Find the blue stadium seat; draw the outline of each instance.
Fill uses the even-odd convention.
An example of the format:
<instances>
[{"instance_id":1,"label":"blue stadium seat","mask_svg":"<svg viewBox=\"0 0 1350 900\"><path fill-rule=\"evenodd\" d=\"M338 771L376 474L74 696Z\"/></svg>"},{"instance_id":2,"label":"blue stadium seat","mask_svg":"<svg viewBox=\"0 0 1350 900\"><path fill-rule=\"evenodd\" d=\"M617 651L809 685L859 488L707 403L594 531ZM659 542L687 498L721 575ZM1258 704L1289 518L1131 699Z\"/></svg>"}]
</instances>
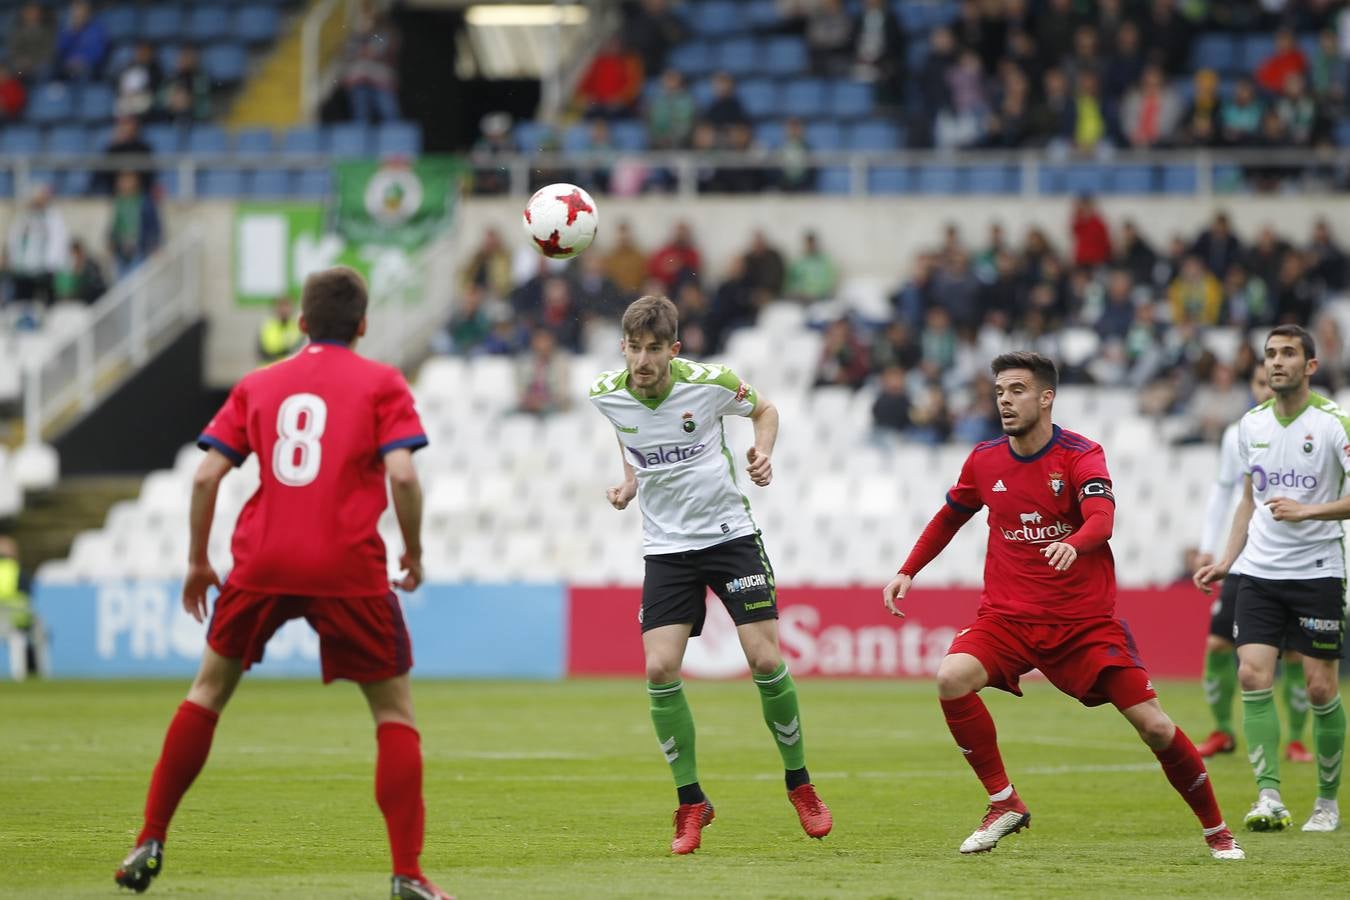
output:
<instances>
[{"instance_id":1,"label":"blue stadium seat","mask_svg":"<svg viewBox=\"0 0 1350 900\"><path fill-rule=\"evenodd\" d=\"M712 101L713 95L712 80L710 77L698 79L689 85L689 91L695 102L696 107L700 110L705 109Z\"/></svg>"},{"instance_id":2,"label":"blue stadium seat","mask_svg":"<svg viewBox=\"0 0 1350 900\"><path fill-rule=\"evenodd\" d=\"M270 155L275 152L274 147L274 137L271 130L262 128L240 130L235 136L234 151L236 155L243 157L260 157Z\"/></svg>"},{"instance_id":3,"label":"blue stadium seat","mask_svg":"<svg viewBox=\"0 0 1350 900\"><path fill-rule=\"evenodd\" d=\"M708 0L710 1L688 5L685 17L695 32L704 35L715 37L738 33L744 30L744 19L736 4L722 0Z\"/></svg>"},{"instance_id":4,"label":"blue stadium seat","mask_svg":"<svg viewBox=\"0 0 1350 900\"><path fill-rule=\"evenodd\" d=\"M327 169L320 170L305 170L300 172L294 184L294 193L298 196L311 199L325 197L332 192L332 178L331 171Z\"/></svg>"},{"instance_id":5,"label":"blue stadium seat","mask_svg":"<svg viewBox=\"0 0 1350 900\"><path fill-rule=\"evenodd\" d=\"M13 197L14 193L14 182L12 172L6 168L0 171L0 198L8 199Z\"/></svg>"},{"instance_id":6,"label":"blue stadium seat","mask_svg":"<svg viewBox=\"0 0 1350 900\"><path fill-rule=\"evenodd\" d=\"M227 7L211 5L193 8L186 19L185 36L192 42L205 43L221 39L232 35L234 25Z\"/></svg>"},{"instance_id":7,"label":"blue stadium seat","mask_svg":"<svg viewBox=\"0 0 1350 900\"><path fill-rule=\"evenodd\" d=\"M851 171L846 167L824 167L818 171L817 188L820 193L838 195L851 193Z\"/></svg>"},{"instance_id":8,"label":"blue stadium seat","mask_svg":"<svg viewBox=\"0 0 1350 900\"><path fill-rule=\"evenodd\" d=\"M177 126L169 124L153 124L143 128L142 135L152 148L153 152L157 154L173 154L179 152L182 145L183 131Z\"/></svg>"},{"instance_id":9,"label":"blue stadium seat","mask_svg":"<svg viewBox=\"0 0 1350 900\"><path fill-rule=\"evenodd\" d=\"M769 75L786 76L801 74L809 68L809 62L804 39L792 37L776 37L766 41L761 49L759 62L762 72Z\"/></svg>"},{"instance_id":10,"label":"blue stadium seat","mask_svg":"<svg viewBox=\"0 0 1350 900\"><path fill-rule=\"evenodd\" d=\"M280 30L280 16L273 7L256 5L244 7L238 11L234 24L234 36L250 44L268 43L275 40Z\"/></svg>"},{"instance_id":11,"label":"blue stadium seat","mask_svg":"<svg viewBox=\"0 0 1350 900\"><path fill-rule=\"evenodd\" d=\"M244 192L244 177L241 171L233 169L208 169L197 172L197 178L196 189L199 196L207 198L228 198L241 196Z\"/></svg>"},{"instance_id":12,"label":"blue stadium seat","mask_svg":"<svg viewBox=\"0 0 1350 900\"><path fill-rule=\"evenodd\" d=\"M1217 193L1240 193L1246 190L1246 184L1241 168L1237 166L1215 166L1212 175L1212 189Z\"/></svg>"},{"instance_id":13,"label":"blue stadium seat","mask_svg":"<svg viewBox=\"0 0 1350 900\"><path fill-rule=\"evenodd\" d=\"M35 126L22 124L12 124L0 129L0 154L9 155L35 155L42 151L42 130Z\"/></svg>"},{"instance_id":14,"label":"blue stadium seat","mask_svg":"<svg viewBox=\"0 0 1350 900\"><path fill-rule=\"evenodd\" d=\"M514 131L515 142L520 152L525 153L530 153L538 151L550 143L551 132L548 126L535 120L521 122L516 125Z\"/></svg>"},{"instance_id":15,"label":"blue stadium seat","mask_svg":"<svg viewBox=\"0 0 1350 900\"><path fill-rule=\"evenodd\" d=\"M839 79L830 84L828 106L835 117L848 119L865 118L872 116L874 105L874 93L872 85Z\"/></svg>"},{"instance_id":16,"label":"blue stadium seat","mask_svg":"<svg viewBox=\"0 0 1350 900\"><path fill-rule=\"evenodd\" d=\"M322 133L318 128L311 126L296 126L285 132L282 141L281 148L282 155L291 157L319 155L322 151Z\"/></svg>"},{"instance_id":17,"label":"blue stadium seat","mask_svg":"<svg viewBox=\"0 0 1350 900\"><path fill-rule=\"evenodd\" d=\"M87 196L91 191L93 176L92 172L87 169L72 169L62 173L57 183L59 192L62 196L73 197Z\"/></svg>"},{"instance_id":18,"label":"blue stadium seat","mask_svg":"<svg viewBox=\"0 0 1350 900\"><path fill-rule=\"evenodd\" d=\"M422 141L421 126L415 122L387 122L378 126L375 132L375 154L380 157L415 157L420 154Z\"/></svg>"},{"instance_id":19,"label":"blue stadium seat","mask_svg":"<svg viewBox=\"0 0 1350 900\"><path fill-rule=\"evenodd\" d=\"M562 134L561 146L562 152L570 154L583 153L591 149L590 127L587 123L581 122L569 126Z\"/></svg>"},{"instance_id":20,"label":"blue stadium seat","mask_svg":"<svg viewBox=\"0 0 1350 900\"><path fill-rule=\"evenodd\" d=\"M1187 165L1169 165L1162 168L1161 188L1163 193L1176 194L1194 194L1197 188L1197 177L1195 168Z\"/></svg>"},{"instance_id":21,"label":"blue stadium seat","mask_svg":"<svg viewBox=\"0 0 1350 900\"><path fill-rule=\"evenodd\" d=\"M30 95L27 116L33 122L48 124L72 119L74 114L74 92L68 85L57 82L50 82L40 86Z\"/></svg>"},{"instance_id":22,"label":"blue stadium seat","mask_svg":"<svg viewBox=\"0 0 1350 900\"><path fill-rule=\"evenodd\" d=\"M896 125L879 121L863 121L850 126L847 144L849 149L860 151L889 151L903 148L904 140L903 132Z\"/></svg>"},{"instance_id":23,"label":"blue stadium seat","mask_svg":"<svg viewBox=\"0 0 1350 900\"><path fill-rule=\"evenodd\" d=\"M178 38L184 29L183 11L181 7L170 4L157 4L145 9L137 37L155 42L164 42Z\"/></svg>"},{"instance_id":24,"label":"blue stadium seat","mask_svg":"<svg viewBox=\"0 0 1350 900\"><path fill-rule=\"evenodd\" d=\"M1211 68L1222 74L1233 73L1241 68L1238 56L1238 48L1236 39L1225 33L1212 32L1201 35L1192 47L1191 64L1194 69Z\"/></svg>"},{"instance_id":25,"label":"blue stadium seat","mask_svg":"<svg viewBox=\"0 0 1350 900\"><path fill-rule=\"evenodd\" d=\"M83 86L79 92L76 104L76 117L87 122L100 122L112 118L114 106L114 93L109 86L97 83L91 83Z\"/></svg>"},{"instance_id":26,"label":"blue stadium seat","mask_svg":"<svg viewBox=\"0 0 1350 900\"><path fill-rule=\"evenodd\" d=\"M777 83L767 79L748 79L739 85L738 94L747 112L754 118L767 118L777 114L779 94Z\"/></svg>"},{"instance_id":27,"label":"blue stadium seat","mask_svg":"<svg viewBox=\"0 0 1350 900\"><path fill-rule=\"evenodd\" d=\"M690 41L676 47L672 52L668 61L669 65L687 76L698 76L711 72L715 67L712 45L702 41Z\"/></svg>"},{"instance_id":28,"label":"blue stadium seat","mask_svg":"<svg viewBox=\"0 0 1350 900\"><path fill-rule=\"evenodd\" d=\"M166 74L176 71L179 52L179 45L172 43L160 45L157 51L157 57L161 67Z\"/></svg>"},{"instance_id":29,"label":"blue stadium seat","mask_svg":"<svg viewBox=\"0 0 1350 900\"><path fill-rule=\"evenodd\" d=\"M1065 192L1073 194L1100 194L1105 190L1107 182L1106 171L1103 167L1090 164L1077 164L1069 166L1065 173L1064 186Z\"/></svg>"},{"instance_id":30,"label":"blue stadium seat","mask_svg":"<svg viewBox=\"0 0 1350 900\"><path fill-rule=\"evenodd\" d=\"M1242 40L1239 61L1239 66L1242 71L1252 74L1274 51L1274 37L1269 34L1248 34Z\"/></svg>"},{"instance_id":31,"label":"blue stadium seat","mask_svg":"<svg viewBox=\"0 0 1350 900\"><path fill-rule=\"evenodd\" d=\"M1038 175L1038 191L1042 194L1061 194L1065 192L1065 169L1061 166L1041 166Z\"/></svg>"},{"instance_id":32,"label":"blue stadium seat","mask_svg":"<svg viewBox=\"0 0 1350 900\"><path fill-rule=\"evenodd\" d=\"M973 194L1003 194L1016 193L1018 189L1018 169L1012 166L998 165L979 165L968 168L965 188L967 192Z\"/></svg>"},{"instance_id":33,"label":"blue stadium seat","mask_svg":"<svg viewBox=\"0 0 1350 900\"><path fill-rule=\"evenodd\" d=\"M912 2L896 2L893 7L894 11L900 22L902 29L910 36L928 31L930 27L928 13L929 3Z\"/></svg>"},{"instance_id":34,"label":"blue stadium seat","mask_svg":"<svg viewBox=\"0 0 1350 900\"><path fill-rule=\"evenodd\" d=\"M272 199L283 198L291 195L292 182L289 171L282 169L260 169L250 173L246 181L245 193L250 197Z\"/></svg>"},{"instance_id":35,"label":"blue stadium seat","mask_svg":"<svg viewBox=\"0 0 1350 900\"><path fill-rule=\"evenodd\" d=\"M115 75L128 65L134 57L135 47L132 43L120 43L113 47L105 64L106 72Z\"/></svg>"},{"instance_id":36,"label":"blue stadium seat","mask_svg":"<svg viewBox=\"0 0 1350 900\"><path fill-rule=\"evenodd\" d=\"M1124 165L1113 168L1109 179L1111 192L1119 194L1147 194L1153 191L1153 169L1145 165Z\"/></svg>"},{"instance_id":37,"label":"blue stadium seat","mask_svg":"<svg viewBox=\"0 0 1350 900\"><path fill-rule=\"evenodd\" d=\"M370 127L363 123L341 123L328 127L325 144L327 152L338 158L362 158L370 156Z\"/></svg>"},{"instance_id":38,"label":"blue stadium seat","mask_svg":"<svg viewBox=\"0 0 1350 900\"><path fill-rule=\"evenodd\" d=\"M742 5L742 16L749 27L753 29L766 29L776 27L781 23L781 19L776 0L749 0Z\"/></svg>"},{"instance_id":39,"label":"blue stadium seat","mask_svg":"<svg viewBox=\"0 0 1350 900\"><path fill-rule=\"evenodd\" d=\"M907 46L906 53L906 64L908 69L912 72L917 72L923 67L927 60L930 48L926 42L912 42Z\"/></svg>"},{"instance_id":40,"label":"blue stadium seat","mask_svg":"<svg viewBox=\"0 0 1350 900\"><path fill-rule=\"evenodd\" d=\"M213 125L200 124L193 127L188 137L185 149L187 153L206 155L226 155L229 151L229 143L227 135L221 127Z\"/></svg>"},{"instance_id":41,"label":"blue stadium seat","mask_svg":"<svg viewBox=\"0 0 1350 900\"><path fill-rule=\"evenodd\" d=\"M47 130L45 154L50 157L68 157L84 155L91 152L91 144L88 130L82 125L60 125Z\"/></svg>"},{"instance_id":42,"label":"blue stadium seat","mask_svg":"<svg viewBox=\"0 0 1350 900\"><path fill-rule=\"evenodd\" d=\"M868 172L867 183L868 193L881 194L908 193L914 188L910 170L904 167L889 166L873 168Z\"/></svg>"},{"instance_id":43,"label":"blue stadium seat","mask_svg":"<svg viewBox=\"0 0 1350 900\"><path fill-rule=\"evenodd\" d=\"M237 44L216 44L206 48L202 55L202 68L214 82L225 84L234 84L243 80L247 62L247 56L243 47Z\"/></svg>"},{"instance_id":44,"label":"blue stadium seat","mask_svg":"<svg viewBox=\"0 0 1350 900\"><path fill-rule=\"evenodd\" d=\"M162 169L155 173L157 186L163 192L166 197L176 198L180 195L179 172L177 168Z\"/></svg>"},{"instance_id":45,"label":"blue stadium seat","mask_svg":"<svg viewBox=\"0 0 1350 900\"><path fill-rule=\"evenodd\" d=\"M134 39L138 35L140 26L139 17L139 11L136 7L128 5L119 5L106 8L99 14L109 41L116 42Z\"/></svg>"},{"instance_id":46,"label":"blue stadium seat","mask_svg":"<svg viewBox=\"0 0 1350 900\"><path fill-rule=\"evenodd\" d=\"M811 149L819 151L834 151L843 149L843 130L835 123L831 121L817 121L807 125L805 129L805 139L807 144Z\"/></svg>"},{"instance_id":47,"label":"blue stadium seat","mask_svg":"<svg viewBox=\"0 0 1350 900\"><path fill-rule=\"evenodd\" d=\"M808 120L826 114L828 107L825 82L819 79L800 79L789 82L784 88L780 100L781 113L786 116L793 116Z\"/></svg>"},{"instance_id":48,"label":"blue stadium seat","mask_svg":"<svg viewBox=\"0 0 1350 900\"><path fill-rule=\"evenodd\" d=\"M785 127L782 122L774 122L762 122L755 126L754 133L756 142L763 148L774 150L782 146L785 135Z\"/></svg>"},{"instance_id":49,"label":"blue stadium seat","mask_svg":"<svg viewBox=\"0 0 1350 900\"><path fill-rule=\"evenodd\" d=\"M917 189L919 193L926 194L950 195L961 193L961 170L955 167L947 166L923 166L918 168Z\"/></svg>"},{"instance_id":50,"label":"blue stadium seat","mask_svg":"<svg viewBox=\"0 0 1350 900\"><path fill-rule=\"evenodd\" d=\"M715 56L716 68L738 76L757 72L759 68L759 44L754 38L733 38L718 44Z\"/></svg>"},{"instance_id":51,"label":"blue stadium seat","mask_svg":"<svg viewBox=\"0 0 1350 900\"><path fill-rule=\"evenodd\" d=\"M611 123L610 128L611 141L617 150L628 152L640 152L647 149L647 130L644 122L640 120L620 120Z\"/></svg>"},{"instance_id":52,"label":"blue stadium seat","mask_svg":"<svg viewBox=\"0 0 1350 900\"><path fill-rule=\"evenodd\" d=\"M1346 147L1350 147L1350 121L1341 121L1336 125L1335 132L1335 138L1337 146Z\"/></svg>"}]
</instances>

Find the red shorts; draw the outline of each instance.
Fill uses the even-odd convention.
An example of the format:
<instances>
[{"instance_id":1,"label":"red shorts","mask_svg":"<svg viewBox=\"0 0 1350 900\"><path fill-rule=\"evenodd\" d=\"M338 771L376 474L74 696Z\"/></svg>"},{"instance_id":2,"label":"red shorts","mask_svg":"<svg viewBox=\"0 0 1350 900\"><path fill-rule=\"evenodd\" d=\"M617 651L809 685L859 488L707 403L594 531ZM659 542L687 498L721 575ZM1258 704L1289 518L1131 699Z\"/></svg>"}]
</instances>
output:
<instances>
[{"instance_id":1,"label":"red shorts","mask_svg":"<svg viewBox=\"0 0 1350 900\"><path fill-rule=\"evenodd\" d=\"M226 584L217 598L208 631L207 643L216 653L231 659L241 659L245 670L264 658L265 645L285 622L302 616L319 635L323 682L346 679L363 684L388 679L408 672L412 666L411 643L399 603L392 591L383 596L358 598L282 596L245 591Z\"/></svg>"},{"instance_id":2,"label":"red shorts","mask_svg":"<svg viewBox=\"0 0 1350 900\"><path fill-rule=\"evenodd\" d=\"M997 616L983 615L955 638L948 653L966 653L978 659L987 672L990 686L1021 696L1019 677L1033 669L1039 669L1056 688L1090 707L1113 701L1122 709L1157 697L1146 678L1138 678L1140 688L1128 697L1109 697L1100 684L1103 674L1112 669L1144 668L1128 626L1112 617L1057 624L1024 623Z\"/></svg>"}]
</instances>

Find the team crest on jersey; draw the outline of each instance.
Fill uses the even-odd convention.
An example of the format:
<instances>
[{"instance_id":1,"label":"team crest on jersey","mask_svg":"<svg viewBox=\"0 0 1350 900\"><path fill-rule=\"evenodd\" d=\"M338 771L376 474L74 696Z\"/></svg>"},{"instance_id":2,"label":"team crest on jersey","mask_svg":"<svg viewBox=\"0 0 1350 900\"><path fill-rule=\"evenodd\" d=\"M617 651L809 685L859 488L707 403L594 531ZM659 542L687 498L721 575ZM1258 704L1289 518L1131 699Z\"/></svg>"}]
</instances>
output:
<instances>
[{"instance_id":1,"label":"team crest on jersey","mask_svg":"<svg viewBox=\"0 0 1350 900\"><path fill-rule=\"evenodd\" d=\"M1302 447L1304 454L1310 454L1314 451L1313 436L1311 433L1305 435L1305 440Z\"/></svg>"},{"instance_id":2,"label":"team crest on jersey","mask_svg":"<svg viewBox=\"0 0 1350 900\"><path fill-rule=\"evenodd\" d=\"M1048 484L1054 496L1059 497L1063 490L1065 485L1064 481L1064 477L1062 473L1050 472Z\"/></svg>"},{"instance_id":3,"label":"team crest on jersey","mask_svg":"<svg viewBox=\"0 0 1350 900\"><path fill-rule=\"evenodd\" d=\"M691 434L697 429L697 425L693 418L693 413L687 411L682 414L683 424L682 426L684 431Z\"/></svg>"},{"instance_id":4,"label":"team crest on jersey","mask_svg":"<svg viewBox=\"0 0 1350 900\"><path fill-rule=\"evenodd\" d=\"M735 394L735 398L738 403L744 400L750 391L750 386L741 381Z\"/></svg>"}]
</instances>

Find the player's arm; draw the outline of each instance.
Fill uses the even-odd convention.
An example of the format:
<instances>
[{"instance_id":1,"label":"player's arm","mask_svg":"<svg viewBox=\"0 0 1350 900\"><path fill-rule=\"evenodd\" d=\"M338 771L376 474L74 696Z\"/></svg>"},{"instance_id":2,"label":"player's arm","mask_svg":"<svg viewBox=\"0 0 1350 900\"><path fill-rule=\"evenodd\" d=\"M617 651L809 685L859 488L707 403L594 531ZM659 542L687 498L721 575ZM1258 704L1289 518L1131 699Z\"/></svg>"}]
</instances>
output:
<instances>
[{"instance_id":1,"label":"player's arm","mask_svg":"<svg viewBox=\"0 0 1350 900\"><path fill-rule=\"evenodd\" d=\"M623 510L637 494L637 484L635 471L627 459L622 440L618 440L624 474L624 480L620 485L607 488L607 498L613 507L618 510Z\"/></svg>"},{"instance_id":2,"label":"player's arm","mask_svg":"<svg viewBox=\"0 0 1350 900\"><path fill-rule=\"evenodd\" d=\"M1240 494L1242 467L1238 445L1238 427L1234 425L1225 430L1220 443L1218 471L1208 496L1199 545L1200 556L1198 565L1206 565L1215 561L1222 548L1220 542L1225 534L1225 526L1229 524L1228 513L1234 506L1234 493Z\"/></svg>"},{"instance_id":3,"label":"player's arm","mask_svg":"<svg viewBox=\"0 0 1350 900\"><path fill-rule=\"evenodd\" d=\"M904 613L898 609L897 603L904 599L916 575L943 551L964 524L970 520L977 510L957 504L949 495L947 501L927 525L896 575L883 589L883 603L894 616L904 618Z\"/></svg>"},{"instance_id":4,"label":"player's arm","mask_svg":"<svg viewBox=\"0 0 1350 900\"><path fill-rule=\"evenodd\" d=\"M1193 576L1193 582L1197 588L1207 594L1212 592L1212 583L1222 579L1229 571L1240 555L1246 543L1250 522L1255 510L1255 505L1250 474L1244 476L1242 496L1235 510L1232 524L1223 556L1219 561L1199 568Z\"/></svg>"},{"instance_id":5,"label":"player's arm","mask_svg":"<svg viewBox=\"0 0 1350 900\"><path fill-rule=\"evenodd\" d=\"M198 622L204 622L207 613L206 593L209 587L220 587L220 582L210 563L208 554L209 540L220 483L236 463L219 450L212 448L205 455L194 474L189 513L189 526L190 530L188 570L183 589L182 602L185 610Z\"/></svg>"},{"instance_id":6,"label":"player's arm","mask_svg":"<svg viewBox=\"0 0 1350 900\"><path fill-rule=\"evenodd\" d=\"M1079 510L1083 520L1082 525L1062 541L1052 542L1041 550L1051 567L1060 572L1066 571L1073 565L1080 554L1091 552L1105 546L1113 534L1115 505L1112 484L1102 448L1096 446L1074 458L1072 481L1078 485L1076 494Z\"/></svg>"},{"instance_id":7,"label":"player's arm","mask_svg":"<svg viewBox=\"0 0 1350 900\"><path fill-rule=\"evenodd\" d=\"M762 396L757 397L756 403L749 415L754 429L754 445L747 451L748 473L755 484L761 487L767 486L772 480L771 456L778 436L780 416L777 407Z\"/></svg>"},{"instance_id":8,"label":"player's arm","mask_svg":"<svg viewBox=\"0 0 1350 900\"><path fill-rule=\"evenodd\" d=\"M1314 504L1302 504L1289 498L1281 497L1273 498L1266 502L1276 520L1291 523L1311 520L1328 521L1350 519L1350 494L1328 503Z\"/></svg>"},{"instance_id":9,"label":"player's arm","mask_svg":"<svg viewBox=\"0 0 1350 900\"><path fill-rule=\"evenodd\" d=\"M404 545L404 552L400 558L400 565L406 574L394 585L406 591L415 590L423 580L421 532L423 497L419 478L413 461L412 450L408 448L396 448L385 453L383 459L390 485L391 496Z\"/></svg>"}]
</instances>

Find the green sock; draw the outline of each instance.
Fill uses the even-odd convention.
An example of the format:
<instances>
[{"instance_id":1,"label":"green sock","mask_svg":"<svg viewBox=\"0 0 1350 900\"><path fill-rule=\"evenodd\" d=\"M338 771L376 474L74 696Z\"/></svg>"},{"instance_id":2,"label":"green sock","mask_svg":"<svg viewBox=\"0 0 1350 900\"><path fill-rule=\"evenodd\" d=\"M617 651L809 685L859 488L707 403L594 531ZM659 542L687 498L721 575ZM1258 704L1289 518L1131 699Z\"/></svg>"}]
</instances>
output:
<instances>
[{"instance_id":1,"label":"green sock","mask_svg":"<svg viewBox=\"0 0 1350 900\"><path fill-rule=\"evenodd\" d=\"M754 681L760 693L764 718L772 734L786 770L797 770L805 767L805 757L795 685L787 669L786 663L782 663L774 672L766 675L754 675Z\"/></svg>"},{"instance_id":2,"label":"green sock","mask_svg":"<svg viewBox=\"0 0 1350 900\"><path fill-rule=\"evenodd\" d=\"M1339 694L1325 705L1311 707L1313 716L1313 737L1315 742L1319 781L1318 798L1336 800L1339 787L1346 735L1346 716Z\"/></svg>"},{"instance_id":3,"label":"green sock","mask_svg":"<svg viewBox=\"0 0 1350 900\"><path fill-rule=\"evenodd\" d=\"M648 684L651 716L662 752L670 766L677 788L698 782L695 748L695 729L691 711L684 694L682 680L666 684Z\"/></svg>"},{"instance_id":4,"label":"green sock","mask_svg":"<svg viewBox=\"0 0 1350 900\"><path fill-rule=\"evenodd\" d=\"M1236 668L1233 651L1208 650L1205 655L1204 678L1203 683L1206 701L1209 706L1218 730L1235 736L1232 719L1233 700L1237 684Z\"/></svg>"},{"instance_id":5,"label":"green sock","mask_svg":"<svg viewBox=\"0 0 1350 900\"><path fill-rule=\"evenodd\" d=\"M1301 741L1308 715L1309 706L1302 660L1296 663L1284 662L1281 688L1288 721L1288 737L1290 741Z\"/></svg>"},{"instance_id":6,"label":"green sock","mask_svg":"<svg viewBox=\"0 0 1350 900\"><path fill-rule=\"evenodd\" d=\"M1259 789L1280 789L1279 761L1280 726L1273 695L1273 687L1262 690L1242 692L1244 732L1248 749L1248 759L1252 766Z\"/></svg>"}]
</instances>

